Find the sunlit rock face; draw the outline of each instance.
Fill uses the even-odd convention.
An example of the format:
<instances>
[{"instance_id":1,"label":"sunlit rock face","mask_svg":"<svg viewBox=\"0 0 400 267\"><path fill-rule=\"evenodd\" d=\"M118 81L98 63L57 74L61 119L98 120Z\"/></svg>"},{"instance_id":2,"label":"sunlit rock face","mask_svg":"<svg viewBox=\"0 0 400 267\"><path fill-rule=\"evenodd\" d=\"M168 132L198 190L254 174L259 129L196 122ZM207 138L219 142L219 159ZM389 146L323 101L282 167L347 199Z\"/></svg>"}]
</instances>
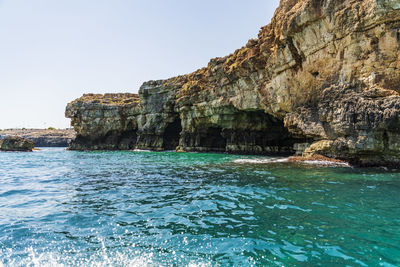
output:
<instances>
[{"instance_id":1,"label":"sunlit rock face","mask_svg":"<svg viewBox=\"0 0 400 267\"><path fill-rule=\"evenodd\" d=\"M127 149L136 148L160 150L178 149L185 151L214 151L240 153L294 153L317 154L345 160L362 165L396 165L400 163L400 95L400 0L282 0L270 24L262 28L257 39L252 39L243 47L227 57L212 59L207 67L190 74L161 81L151 81L143 85L133 103L110 104L96 103L89 99L81 99L68 105L67 114L79 136L71 148L82 149ZM122 136L129 136L129 146Z\"/></svg>"},{"instance_id":2,"label":"sunlit rock face","mask_svg":"<svg viewBox=\"0 0 400 267\"><path fill-rule=\"evenodd\" d=\"M175 84L168 84L163 81L151 81L143 84L141 87L139 92L142 109L141 113L138 117L138 131L137 148L141 149L164 150L175 150L179 143L179 138L181 130L181 123L179 119L179 114L175 112L176 93L180 88Z\"/></svg>"},{"instance_id":3,"label":"sunlit rock face","mask_svg":"<svg viewBox=\"0 0 400 267\"><path fill-rule=\"evenodd\" d=\"M134 149L136 144L137 118L141 111L138 96L135 94L107 94L103 95L87 94L82 97L68 104L66 111L66 116L71 119L71 124L77 133L76 139L71 142L70 149L75 150L123 150Z\"/></svg>"}]
</instances>

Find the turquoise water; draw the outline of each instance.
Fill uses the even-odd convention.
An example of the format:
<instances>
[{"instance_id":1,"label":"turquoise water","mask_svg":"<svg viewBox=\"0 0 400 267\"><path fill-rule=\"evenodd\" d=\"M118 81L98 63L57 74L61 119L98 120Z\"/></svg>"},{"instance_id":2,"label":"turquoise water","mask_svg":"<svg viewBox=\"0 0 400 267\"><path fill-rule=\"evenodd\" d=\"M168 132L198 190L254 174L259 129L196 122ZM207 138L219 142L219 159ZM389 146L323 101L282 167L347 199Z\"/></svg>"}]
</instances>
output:
<instances>
[{"instance_id":1,"label":"turquoise water","mask_svg":"<svg viewBox=\"0 0 400 267\"><path fill-rule=\"evenodd\" d=\"M400 266L400 172L375 169L359 169L278 163L262 164L238 163L238 159L259 159L254 157L214 154L161 153L143 152L74 152L61 149L45 149L32 153L0 153L0 261L6 266L315 266Z\"/></svg>"}]
</instances>

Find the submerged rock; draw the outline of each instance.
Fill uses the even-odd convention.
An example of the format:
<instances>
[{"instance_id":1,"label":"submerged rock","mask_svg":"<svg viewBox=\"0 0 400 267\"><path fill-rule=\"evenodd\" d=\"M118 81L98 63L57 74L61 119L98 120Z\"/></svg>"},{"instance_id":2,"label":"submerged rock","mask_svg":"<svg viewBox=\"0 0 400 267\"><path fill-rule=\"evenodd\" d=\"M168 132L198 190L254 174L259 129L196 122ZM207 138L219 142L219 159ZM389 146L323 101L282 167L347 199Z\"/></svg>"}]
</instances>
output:
<instances>
[{"instance_id":1,"label":"submerged rock","mask_svg":"<svg viewBox=\"0 0 400 267\"><path fill-rule=\"evenodd\" d=\"M262 28L257 39L250 40L246 45L227 57L212 59L207 67L190 74L160 81L148 81L140 88L139 95L128 94L112 95L87 95L67 105L66 117L72 118L72 124L78 135L71 149L130 149L134 148L159 150L178 149L184 151L213 151L256 154L275 153L303 154L308 157L318 155L347 161L361 165L400 165L400 0L351 0L347 1L327 0L282 0L270 24Z\"/></svg>"},{"instance_id":2,"label":"submerged rock","mask_svg":"<svg viewBox=\"0 0 400 267\"><path fill-rule=\"evenodd\" d=\"M34 148L34 142L30 140L16 136L8 136L0 141L0 150L3 151L16 151L31 152Z\"/></svg>"}]
</instances>

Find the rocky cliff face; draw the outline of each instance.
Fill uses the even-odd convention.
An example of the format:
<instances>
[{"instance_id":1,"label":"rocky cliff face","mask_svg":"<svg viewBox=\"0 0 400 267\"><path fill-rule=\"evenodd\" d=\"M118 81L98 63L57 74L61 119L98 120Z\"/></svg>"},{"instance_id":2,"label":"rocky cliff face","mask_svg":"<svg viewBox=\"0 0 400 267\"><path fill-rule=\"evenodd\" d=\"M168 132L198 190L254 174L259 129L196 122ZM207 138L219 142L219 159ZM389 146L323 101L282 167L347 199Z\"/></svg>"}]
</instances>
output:
<instances>
[{"instance_id":1,"label":"rocky cliff face","mask_svg":"<svg viewBox=\"0 0 400 267\"><path fill-rule=\"evenodd\" d=\"M87 95L68 105L66 114L70 119L79 136L71 147L77 149L119 149L142 148L159 150L178 149L186 151L215 151L241 153L303 153L308 156L316 154L345 160L362 165L400 165L400 52L400 0L282 0L270 24L262 28L257 39L250 40L245 46L227 57L212 59L208 66L193 73L166 80L146 82L140 89L139 96L121 94L117 104L105 101L111 96ZM135 100L124 103L126 98Z\"/></svg>"},{"instance_id":2,"label":"rocky cliff face","mask_svg":"<svg viewBox=\"0 0 400 267\"><path fill-rule=\"evenodd\" d=\"M74 128L77 134L76 139L71 142L70 149L77 150L127 150L135 148L137 136L136 133L138 129L137 118L141 112L141 110L138 96L135 94L107 94L103 95L93 94L87 94L82 97L68 104L66 111L66 116L72 119L71 124Z\"/></svg>"}]
</instances>

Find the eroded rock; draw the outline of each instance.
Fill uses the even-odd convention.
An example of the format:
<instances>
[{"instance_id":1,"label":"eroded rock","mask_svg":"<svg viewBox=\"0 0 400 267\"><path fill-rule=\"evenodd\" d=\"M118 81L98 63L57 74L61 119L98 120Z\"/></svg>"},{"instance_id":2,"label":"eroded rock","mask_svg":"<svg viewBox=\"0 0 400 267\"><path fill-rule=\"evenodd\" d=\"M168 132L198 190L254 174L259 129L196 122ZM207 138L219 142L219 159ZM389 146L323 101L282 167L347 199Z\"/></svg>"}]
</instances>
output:
<instances>
[{"instance_id":1,"label":"eroded rock","mask_svg":"<svg viewBox=\"0 0 400 267\"><path fill-rule=\"evenodd\" d=\"M103 95L93 94L87 94L82 97L68 104L66 111L66 116L71 118L71 124L74 128L77 134L76 139L72 141L69 148L73 150L122 150L133 149L136 145L137 118L141 111L138 95L134 94L107 94Z\"/></svg>"}]
</instances>

